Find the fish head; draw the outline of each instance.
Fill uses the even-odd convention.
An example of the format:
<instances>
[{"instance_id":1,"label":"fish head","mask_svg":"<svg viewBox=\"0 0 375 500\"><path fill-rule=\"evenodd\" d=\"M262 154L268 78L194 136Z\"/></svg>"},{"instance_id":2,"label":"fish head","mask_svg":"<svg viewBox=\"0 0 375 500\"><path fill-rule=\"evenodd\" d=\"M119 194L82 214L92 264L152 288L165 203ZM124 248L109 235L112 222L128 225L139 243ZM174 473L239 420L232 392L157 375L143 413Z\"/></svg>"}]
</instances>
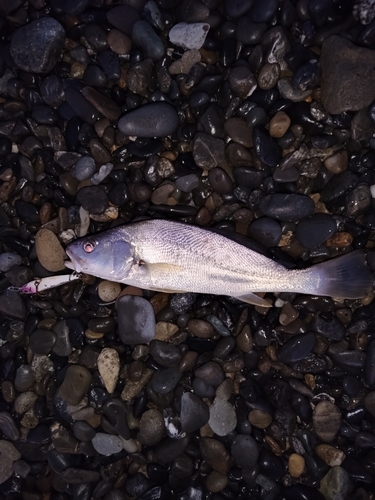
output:
<instances>
[{"instance_id":1,"label":"fish head","mask_svg":"<svg viewBox=\"0 0 375 500\"><path fill-rule=\"evenodd\" d=\"M65 262L65 266L79 273L84 273L108 280L121 282L125 280L135 262L135 258L133 245L128 241L125 236L117 232L106 231L108 232L79 239L69 244L66 250L66 254L70 260Z\"/></svg>"}]
</instances>

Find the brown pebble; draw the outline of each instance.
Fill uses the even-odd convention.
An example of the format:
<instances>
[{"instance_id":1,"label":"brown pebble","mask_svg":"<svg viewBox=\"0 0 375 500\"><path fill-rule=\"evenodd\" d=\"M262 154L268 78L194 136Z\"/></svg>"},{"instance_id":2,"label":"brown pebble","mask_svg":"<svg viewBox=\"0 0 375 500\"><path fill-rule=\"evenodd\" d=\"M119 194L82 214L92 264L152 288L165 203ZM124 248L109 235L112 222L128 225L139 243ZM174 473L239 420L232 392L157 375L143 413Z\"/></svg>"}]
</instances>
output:
<instances>
[{"instance_id":1,"label":"brown pebble","mask_svg":"<svg viewBox=\"0 0 375 500\"><path fill-rule=\"evenodd\" d=\"M299 313L295 310L290 302L286 302L283 306L280 313L279 320L281 325L285 326L291 323L298 317Z\"/></svg>"},{"instance_id":2,"label":"brown pebble","mask_svg":"<svg viewBox=\"0 0 375 500\"><path fill-rule=\"evenodd\" d=\"M218 472L225 475L227 474L231 465L231 460L230 456L223 443L222 443L215 439L206 437L206 438L201 439L199 444L202 456L202 458L208 462L211 466L214 469Z\"/></svg>"},{"instance_id":3,"label":"brown pebble","mask_svg":"<svg viewBox=\"0 0 375 500\"><path fill-rule=\"evenodd\" d=\"M168 182L164 184L163 184L153 191L151 198L151 202L156 205L165 204L169 203L168 202L168 198L173 194L176 189L176 187L172 184Z\"/></svg>"},{"instance_id":4,"label":"brown pebble","mask_svg":"<svg viewBox=\"0 0 375 500\"><path fill-rule=\"evenodd\" d=\"M92 377L91 373L87 369L82 366L78 365L70 365L67 369L64 379L58 391L59 396L70 405L77 406L86 393L91 383Z\"/></svg>"},{"instance_id":5,"label":"brown pebble","mask_svg":"<svg viewBox=\"0 0 375 500\"><path fill-rule=\"evenodd\" d=\"M244 327L236 338L236 344L239 349L243 352L246 353L250 352L253 348L253 340L251 332L250 327L249 325L245 325Z\"/></svg>"},{"instance_id":6,"label":"brown pebble","mask_svg":"<svg viewBox=\"0 0 375 500\"><path fill-rule=\"evenodd\" d=\"M328 444L319 444L315 449L317 454L325 463L331 467L340 466L346 457L345 453L341 450L335 447Z\"/></svg>"},{"instance_id":7,"label":"brown pebble","mask_svg":"<svg viewBox=\"0 0 375 500\"><path fill-rule=\"evenodd\" d=\"M373 416L375 417L375 391L370 391L366 396L364 402L366 410Z\"/></svg>"},{"instance_id":8,"label":"brown pebble","mask_svg":"<svg viewBox=\"0 0 375 500\"><path fill-rule=\"evenodd\" d=\"M44 202L41 207L39 211L39 215L40 219L42 225L46 223L51 219L52 215L52 207L51 203L47 202Z\"/></svg>"},{"instance_id":9,"label":"brown pebble","mask_svg":"<svg viewBox=\"0 0 375 500\"><path fill-rule=\"evenodd\" d=\"M192 49L187 51L183 53L182 57L176 61L172 62L172 63L169 67L169 72L171 75L184 74L188 74L192 67L197 63L201 61L201 56L200 52L196 49Z\"/></svg>"},{"instance_id":10,"label":"brown pebble","mask_svg":"<svg viewBox=\"0 0 375 500\"><path fill-rule=\"evenodd\" d=\"M195 220L196 224L203 226L205 226L209 224L211 220L211 215L209 210L205 207L201 207L198 211L197 216L196 214Z\"/></svg>"},{"instance_id":11,"label":"brown pebble","mask_svg":"<svg viewBox=\"0 0 375 500\"><path fill-rule=\"evenodd\" d=\"M350 233L346 232L337 232L326 241L326 243L327 247L332 248L344 248L350 246L353 241L353 237Z\"/></svg>"},{"instance_id":12,"label":"brown pebble","mask_svg":"<svg viewBox=\"0 0 375 500\"><path fill-rule=\"evenodd\" d=\"M227 485L228 483L228 479L227 475L219 473L218 471L214 470L208 474L206 481L206 486L209 492L214 493L218 493L224 489Z\"/></svg>"},{"instance_id":13,"label":"brown pebble","mask_svg":"<svg viewBox=\"0 0 375 500\"><path fill-rule=\"evenodd\" d=\"M43 267L49 271L56 272L66 269L65 264L66 254L60 242L55 234L50 229L42 228L36 233L35 241L36 253L39 261Z\"/></svg>"},{"instance_id":14,"label":"brown pebble","mask_svg":"<svg viewBox=\"0 0 375 500\"><path fill-rule=\"evenodd\" d=\"M192 371L194 368L196 360L198 356L198 353L194 351L187 351L183 356L179 364L179 369L183 374L183 372Z\"/></svg>"},{"instance_id":15,"label":"brown pebble","mask_svg":"<svg viewBox=\"0 0 375 500\"><path fill-rule=\"evenodd\" d=\"M318 403L313 412L313 423L314 429L319 438L323 441L327 443L332 442L340 428L341 424L341 412L337 406L329 401L324 400Z\"/></svg>"},{"instance_id":16,"label":"brown pebble","mask_svg":"<svg viewBox=\"0 0 375 500\"><path fill-rule=\"evenodd\" d=\"M109 33L107 37L107 42L112 51L119 55L124 55L129 54L132 46L132 41L130 37L124 33L116 29L112 29Z\"/></svg>"},{"instance_id":17,"label":"brown pebble","mask_svg":"<svg viewBox=\"0 0 375 500\"><path fill-rule=\"evenodd\" d=\"M325 167L331 172L331 173L336 174L340 173L348 169L348 155L347 150L342 150L327 158L324 162Z\"/></svg>"},{"instance_id":18,"label":"brown pebble","mask_svg":"<svg viewBox=\"0 0 375 500\"><path fill-rule=\"evenodd\" d=\"M151 298L150 302L153 308L155 314L159 313L162 309L168 305L169 301L169 295L166 293L160 292L162 293L158 293Z\"/></svg>"},{"instance_id":19,"label":"brown pebble","mask_svg":"<svg viewBox=\"0 0 375 500\"><path fill-rule=\"evenodd\" d=\"M229 137L235 142L245 147L249 148L253 146L252 139L252 135L251 130L246 121L245 121L240 118L236 117L232 117L225 121L224 128Z\"/></svg>"},{"instance_id":20,"label":"brown pebble","mask_svg":"<svg viewBox=\"0 0 375 500\"><path fill-rule=\"evenodd\" d=\"M177 325L168 322L160 321L156 324L156 329L155 340L168 341L173 335L177 333L179 329Z\"/></svg>"},{"instance_id":21,"label":"brown pebble","mask_svg":"<svg viewBox=\"0 0 375 500\"><path fill-rule=\"evenodd\" d=\"M271 137L280 138L284 136L290 125L291 121L288 115L282 111L278 111L273 117L270 122L269 127L269 132Z\"/></svg>"},{"instance_id":22,"label":"brown pebble","mask_svg":"<svg viewBox=\"0 0 375 500\"><path fill-rule=\"evenodd\" d=\"M255 409L255 410L250 411L248 417L249 422L255 427L262 429L266 428L271 424L272 420L272 416L267 412L259 409Z\"/></svg>"},{"instance_id":23,"label":"brown pebble","mask_svg":"<svg viewBox=\"0 0 375 500\"><path fill-rule=\"evenodd\" d=\"M280 77L280 65L277 63L266 63L261 69L258 76L258 85L260 89L264 90L268 90L274 87L277 83Z\"/></svg>"},{"instance_id":24,"label":"brown pebble","mask_svg":"<svg viewBox=\"0 0 375 500\"><path fill-rule=\"evenodd\" d=\"M305 468L305 459L300 455L296 453L292 453L289 458L288 462L288 466L290 474L292 477L296 478L300 477L303 473Z\"/></svg>"},{"instance_id":25,"label":"brown pebble","mask_svg":"<svg viewBox=\"0 0 375 500\"><path fill-rule=\"evenodd\" d=\"M211 338L215 336L215 332L211 324L206 321L198 319L190 319L188 323L188 329L191 334L197 337L202 338L207 338L205 339Z\"/></svg>"}]
</instances>

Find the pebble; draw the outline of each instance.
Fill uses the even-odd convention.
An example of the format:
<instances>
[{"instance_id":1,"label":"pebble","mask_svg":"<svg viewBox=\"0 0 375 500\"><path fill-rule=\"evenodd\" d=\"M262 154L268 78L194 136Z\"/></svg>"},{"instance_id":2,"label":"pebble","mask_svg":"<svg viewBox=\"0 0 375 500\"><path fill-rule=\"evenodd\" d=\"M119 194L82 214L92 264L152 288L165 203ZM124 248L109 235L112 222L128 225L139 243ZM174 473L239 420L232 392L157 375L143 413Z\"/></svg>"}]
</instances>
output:
<instances>
[{"instance_id":1,"label":"pebble","mask_svg":"<svg viewBox=\"0 0 375 500\"><path fill-rule=\"evenodd\" d=\"M348 216L354 218L360 215L366 211L370 206L372 202L372 198L369 186L366 184L360 184L351 191L347 195L345 199L345 204L346 212Z\"/></svg>"},{"instance_id":2,"label":"pebble","mask_svg":"<svg viewBox=\"0 0 375 500\"><path fill-rule=\"evenodd\" d=\"M371 389L375 389L375 342L373 339L369 344L367 349L365 362L364 369L364 378L366 383Z\"/></svg>"},{"instance_id":3,"label":"pebble","mask_svg":"<svg viewBox=\"0 0 375 500\"><path fill-rule=\"evenodd\" d=\"M257 82L255 77L250 68L245 66L236 66L231 69L229 76L229 84L234 93L240 98L245 99L252 95L257 87Z\"/></svg>"},{"instance_id":4,"label":"pebble","mask_svg":"<svg viewBox=\"0 0 375 500\"><path fill-rule=\"evenodd\" d=\"M71 174L79 181L83 181L88 179L95 173L96 169L96 165L95 160L90 156L86 155L79 158L73 169L71 170Z\"/></svg>"},{"instance_id":5,"label":"pebble","mask_svg":"<svg viewBox=\"0 0 375 500\"><path fill-rule=\"evenodd\" d=\"M266 165L270 167L276 167L281 159L281 151L278 145L274 140L264 128L259 126L253 127L252 137L252 141L254 145L254 149L257 156L260 161Z\"/></svg>"},{"instance_id":6,"label":"pebble","mask_svg":"<svg viewBox=\"0 0 375 500\"><path fill-rule=\"evenodd\" d=\"M266 411L259 409L254 409L249 412L248 419L251 425L252 425L257 428L261 429L265 429L270 425L272 421L272 417L270 413Z\"/></svg>"},{"instance_id":7,"label":"pebble","mask_svg":"<svg viewBox=\"0 0 375 500\"><path fill-rule=\"evenodd\" d=\"M278 111L272 118L269 125L269 130L270 136L275 138L279 138L283 137L289 128L291 123L289 116L283 111Z\"/></svg>"},{"instance_id":8,"label":"pebble","mask_svg":"<svg viewBox=\"0 0 375 500\"><path fill-rule=\"evenodd\" d=\"M214 403L210 406L209 411L209 419L208 423L211 429L219 436L225 436L234 430L237 424L237 417L232 404L219 398L215 398Z\"/></svg>"},{"instance_id":9,"label":"pebble","mask_svg":"<svg viewBox=\"0 0 375 500\"><path fill-rule=\"evenodd\" d=\"M165 395L169 393L176 387L179 382L181 378L182 374L177 367L172 367L162 371L155 372L151 380L151 386L154 391L159 394Z\"/></svg>"},{"instance_id":10,"label":"pebble","mask_svg":"<svg viewBox=\"0 0 375 500\"><path fill-rule=\"evenodd\" d=\"M350 486L350 479L349 475L343 467L337 466L333 466L327 473L320 481L320 491L324 496L325 500L344 500L347 496Z\"/></svg>"},{"instance_id":11,"label":"pebble","mask_svg":"<svg viewBox=\"0 0 375 500\"><path fill-rule=\"evenodd\" d=\"M341 424L341 412L338 407L329 401L325 400L318 403L313 412L313 423L314 429L317 435L320 439L326 443L332 442L340 428Z\"/></svg>"},{"instance_id":12,"label":"pebble","mask_svg":"<svg viewBox=\"0 0 375 500\"><path fill-rule=\"evenodd\" d=\"M99 431L91 441L94 448L100 455L109 456L120 452L123 448L123 443L120 437L113 435L107 434Z\"/></svg>"},{"instance_id":13,"label":"pebble","mask_svg":"<svg viewBox=\"0 0 375 500\"><path fill-rule=\"evenodd\" d=\"M120 369L120 361L118 353L115 349L109 347L105 347L100 353L97 360L97 364L98 370L107 391L111 394L113 393L116 387L117 382Z\"/></svg>"},{"instance_id":14,"label":"pebble","mask_svg":"<svg viewBox=\"0 0 375 500\"><path fill-rule=\"evenodd\" d=\"M258 446L254 438L248 435L238 434L233 442L231 446L231 453L235 462L238 467L246 468L250 468L255 466L258 460L259 454Z\"/></svg>"},{"instance_id":15,"label":"pebble","mask_svg":"<svg viewBox=\"0 0 375 500\"><path fill-rule=\"evenodd\" d=\"M311 215L314 210L314 203L312 199L307 196L298 194L280 194L278 193L265 196L260 202L259 207L262 213L266 216L284 222L294 222Z\"/></svg>"},{"instance_id":16,"label":"pebble","mask_svg":"<svg viewBox=\"0 0 375 500\"><path fill-rule=\"evenodd\" d=\"M156 332L156 325L154 312L152 306L148 300L138 296L125 295L118 298L116 305L118 320L119 335L121 340L124 344L137 344L150 342L155 338Z\"/></svg>"},{"instance_id":17,"label":"pebble","mask_svg":"<svg viewBox=\"0 0 375 500\"><path fill-rule=\"evenodd\" d=\"M331 215L322 213L316 213L309 217L300 221L296 229L296 236L301 245L309 249L312 249L321 245L337 232L337 226L335 221Z\"/></svg>"},{"instance_id":18,"label":"pebble","mask_svg":"<svg viewBox=\"0 0 375 500\"><path fill-rule=\"evenodd\" d=\"M305 467L305 459L301 455L296 453L292 453L289 457L288 462L288 467L290 475L294 478L298 478L304 473Z\"/></svg>"},{"instance_id":19,"label":"pebble","mask_svg":"<svg viewBox=\"0 0 375 500\"><path fill-rule=\"evenodd\" d=\"M101 186L85 186L80 189L77 193L77 199L80 204L84 210L91 214L96 215L102 215L108 207L108 198L106 193Z\"/></svg>"},{"instance_id":20,"label":"pebble","mask_svg":"<svg viewBox=\"0 0 375 500\"><path fill-rule=\"evenodd\" d=\"M142 444L146 446L151 446L157 444L164 437L165 433L165 428L164 419L162 414L159 410L155 409L149 409L143 413L139 423L139 431L137 437L138 441Z\"/></svg>"},{"instance_id":21,"label":"pebble","mask_svg":"<svg viewBox=\"0 0 375 500\"><path fill-rule=\"evenodd\" d=\"M169 32L169 38L171 43L178 46L188 50L195 49L200 49L203 45L205 41L207 35L210 28L210 25L206 23L190 23L180 22L182 23L175 24Z\"/></svg>"},{"instance_id":22,"label":"pebble","mask_svg":"<svg viewBox=\"0 0 375 500\"><path fill-rule=\"evenodd\" d=\"M196 165L204 169L210 170L210 169L220 165L223 163L225 156L225 150L224 141L204 133L198 132L195 136L193 143L193 155Z\"/></svg>"},{"instance_id":23,"label":"pebble","mask_svg":"<svg viewBox=\"0 0 375 500\"><path fill-rule=\"evenodd\" d=\"M34 354L45 355L49 354L53 348L56 342L56 337L55 333L49 330L37 329L31 334L29 343L29 347Z\"/></svg>"},{"instance_id":24,"label":"pebble","mask_svg":"<svg viewBox=\"0 0 375 500\"><path fill-rule=\"evenodd\" d=\"M130 111L121 118L118 123L118 127L122 133L129 136L142 137L164 137L174 133L178 126L178 116L175 110L170 104L162 102L153 103L147 104L135 110Z\"/></svg>"},{"instance_id":25,"label":"pebble","mask_svg":"<svg viewBox=\"0 0 375 500\"><path fill-rule=\"evenodd\" d=\"M231 458L223 443L215 439L207 437L204 437L200 440L199 445L200 449L203 459L207 461L213 469L222 474L227 474L231 465Z\"/></svg>"},{"instance_id":26,"label":"pebble","mask_svg":"<svg viewBox=\"0 0 375 500\"><path fill-rule=\"evenodd\" d=\"M194 394L189 392L185 392L181 398L181 430L185 432L191 433L199 429L204 426L208 422L210 417L210 413L209 409L204 401Z\"/></svg>"},{"instance_id":27,"label":"pebble","mask_svg":"<svg viewBox=\"0 0 375 500\"><path fill-rule=\"evenodd\" d=\"M27 72L40 73L50 72L59 60L63 47L65 39L65 32L61 24L54 19L49 17L43 17L17 29L11 40L10 52L17 67Z\"/></svg>"},{"instance_id":28,"label":"pebble","mask_svg":"<svg viewBox=\"0 0 375 500\"><path fill-rule=\"evenodd\" d=\"M42 228L37 233L35 237L35 241L36 253L40 263L44 268L51 272L57 272L65 269L66 254L60 242L55 234L50 230L46 228Z\"/></svg>"},{"instance_id":29,"label":"pebble","mask_svg":"<svg viewBox=\"0 0 375 500\"><path fill-rule=\"evenodd\" d=\"M316 332L320 335L326 338L331 340L340 341L344 338L345 334L345 328L341 322L331 313L318 313L315 318L313 327Z\"/></svg>"},{"instance_id":30,"label":"pebble","mask_svg":"<svg viewBox=\"0 0 375 500\"><path fill-rule=\"evenodd\" d=\"M21 454L15 447L13 444L5 440L0 440L0 484L2 484L6 481L12 476L13 472L13 463L21 458Z\"/></svg>"},{"instance_id":31,"label":"pebble","mask_svg":"<svg viewBox=\"0 0 375 500\"><path fill-rule=\"evenodd\" d=\"M72 406L78 405L87 392L92 380L92 375L87 369L79 365L70 365L66 370L64 379L58 390L59 397Z\"/></svg>"},{"instance_id":32,"label":"pebble","mask_svg":"<svg viewBox=\"0 0 375 500\"><path fill-rule=\"evenodd\" d=\"M169 67L169 71L170 75L184 74L188 74L195 64L201 62L201 55L198 49L191 49L193 50L188 50L182 54L181 58L176 61L172 62L172 63Z\"/></svg>"},{"instance_id":33,"label":"pebble","mask_svg":"<svg viewBox=\"0 0 375 500\"><path fill-rule=\"evenodd\" d=\"M0 255L0 271L4 273L8 271L14 266L20 265L22 263L22 259L18 254L11 252L5 252L1 254Z\"/></svg>"},{"instance_id":34,"label":"pebble","mask_svg":"<svg viewBox=\"0 0 375 500\"><path fill-rule=\"evenodd\" d=\"M164 55L165 51L163 42L150 25L146 22L142 20L138 20L134 25L132 32L132 39L133 43L139 47L142 51L144 56L150 58L155 61L159 61Z\"/></svg>"},{"instance_id":35,"label":"pebble","mask_svg":"<svg viewBox=\"0 0 375 500\"><path fill-rule=\"evenodd\" d=\"M322 80L321 85L322 101L327 112L333 114L339 114L346 111L357 111L367 107L375 98L375 91L373 83L375 69L369 70L368 68L375 68L375 55L372 50L354 45L350 40L338 35L332 35L323 42L320 62L322 69Z\"/></svg>"},{"instance_id":36,"label":"pebble","mask_svg":"<svg viewBox=\"0 0 375 500\"><path fill-rule=\"evenodd\" d=\"M341 450L333 446L326 444L319 444L315 449L316 453L327 465L331 467L340 466L346 457L345 453Z\"/></svg>"},{"instance_id":37,"label":"pebble","mask_svg":"<svg viewBox=\"0 0 375 500\"><path fill-rule=\"evenodd\" d=\"M109 303L114 301L119 295L121 291L121 285L118 283L106 280L102 280L99 284L98 289L98 294L100 298L103 302Z\"/></svg>"},{"instance_id":38,"label":"pebble","mask_svg":"<svg viewBox=\"0 0 375 500\"><path fill-rule=\"evenodd\" d=\"M299 361L303 359L313 350L315 343L315 334L312 332L308 332L292 336L285 344L283 344L277 351L277 357L281 362L286 363L291 363Z\"/></svg>"}]
</instances>

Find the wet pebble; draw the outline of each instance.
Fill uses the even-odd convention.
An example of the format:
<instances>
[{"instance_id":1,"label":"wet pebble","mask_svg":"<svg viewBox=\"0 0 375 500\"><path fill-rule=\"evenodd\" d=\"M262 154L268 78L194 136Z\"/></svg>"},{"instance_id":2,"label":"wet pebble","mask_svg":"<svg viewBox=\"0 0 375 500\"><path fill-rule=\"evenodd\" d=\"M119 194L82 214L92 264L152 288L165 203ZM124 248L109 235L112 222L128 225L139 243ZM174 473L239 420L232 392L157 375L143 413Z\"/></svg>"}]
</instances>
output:
<instances>
[{"instance_id":1,"label":"wet pebble","mask_svg":"<svg viewBox=\"0 0 375 500\"><path fill-rule=\"evenodd\" d=\"M121 438L117 436L108 434L99 431L91 441L94 448L100 455L109 456L120 452L123 448L123 444Z\"/></svg>"},{"instance_id":2,"label":"wet pebble","mask_svg":"<svg viewBox=\"0 0 375 500\"><path fill-rule=\"evenodd\" d=\"M100 353L97 360L97 365L99 373L103 381L104 385L106 389L110 394L114 392L117 382L119 372L120 368L120 361L119 356L116 350L109 347L105 347Z\"/></svg>"},{"instance_id":3,"label":"wet pebble","mask_svg":"<svg viewBox=\"0 0 375 500\"><path fill-rule=\"evenodd\" d=\"M95 215L102 215L108 207L108 199L107 195L103 189L99 186L87 186L81 188L77 193L77 199L83 208L85 210L89 213Z\"/></svg>"},{"instance_id":4,"label":"wet pebble","mask_svg":"<svg viewBox=\"0 0 375 500\"><path fill-rule=\"evenodd\" d=\"M181 398L181 430L188 433L193 432L199 429L205 425L208 421L210 417L210 413L208 408L205 402L194 394L189 392L185 392Z\"/></svg>"},{"instance_id":5,"label":"wet pebble","mask_svg":"<svg viewBox=\"0 0 375 500\"><path fill-rule=\"evenodd\" d=\"M235 462L238 467L249 468L254 467L257 462L259 455L258 446L254 438L248 435L238 434L233 443L231 447L231 453Z\"/></svg>"},{"instance_id":6,"label":"wet pebble","mask_svg":"<svg viewBox=\"0 0 375 500\"><path fill-rule=\"evenodd\" d=\"M153 389L156 393L164 395L169 393L176 387L180 380L182 375L177 367L172 367L165 370L156 372L154 374L151 381L151 385Z\"/></svg>"},{"instance_id":7,"label":"wet pebble","mask_svg":"<svg viewBox=\"0 0 375 500\"><path fill-rule=\"evenodd\" d=\"M324 496L326 500L344 499L346 497L350 487L350 479L348 474L345 469L339 466L333 466L327 473L320 481L320 491Z\"/></svg>"},{"instance_id":8,"label":"wet pebble","mask_svg":"<svg viewBox=\"0 0 375 500\"><path fill-rule=\"evenodd\" d=\"M333 235L337 231L337 227L336 223L331 215L322 213L317 213L306 219L301 220L298 224L296 231L296 236L299 242L305 247L311 249L320 245Z\"/></svg>"},{"instance_id":9,"label":"wet pebble","mask_svg":"<svg viewBox=\"0 0 375 500\"><path fill-rule=\"evenodd\" d=\"M296 335L291 338L277 350L277 356L280 361L284 363L290 363L302 360L313 350L315 343L315 335L313 332L301 333L303 334Z\"/></svg>"},{"instance_id":10,"label":"wet pebble","mask_svg":"<svg viewBox=\"0 0 375 500\"><path fill-rule=\"evenodd\" d=\"M18 68L27 71L37 73L43 73L51 71L57 63L61 53L65 39L65 32L61 24L51 17L43 17L32 22L18 29L12 38L10 52Z\"/></svg>"},{"instance_id":11,"label":"wet pebble","mask_svg":"<svg viewBox=\"0 0 375 500\"><path fill-rule=\"evenodd\" d=\"M307 196L298 194L272 194L264 197L260 202L259 207L263 214L268 217L281 221L288 222L292 222L297 221L312 214L314 210L314 203L312 199Z\"/></svg>"},{"instance_id":12,"label":"wet pebble","mask_svg":"<svg viewBox=\"0 0 375 500\"><path fill-rule=\"evenodd\" d=\"M225 156L224 145L224 141L220 139L216 138L204 133L198 132L195 137L193 144L193 155L195 163L200 167L204 169L210 169L215 167L221 164L224 160Z\"/></svg>"},{"instance_id":13,"label":"wet pebble","mask_svg":"<svg viewBox=\"0 0 375 500\"><path fill-rule=\"evenodd\" d=\"M2 484L10 478L13 473L13 463L21 458L21 454L15 447L12 443L5 440L0 440L0 484Z\"/></svg>"},{"instance_id":14,"label":"wet pebble","mask_svg":"<svg viewBox=\"0 0 375 500\"><path fill-rule=\"evenodd\" d=\"M234 430L237 424L237 420L235 412L232 404L217 397L214 402L210 407L209 412L209 419L208 423L211 429L219 436L225 436Z\"/></svg>"},{"instance_id":15,"label":"wet pebble","mask_svg":"<svg viewBox=\"0 0 375 500\"><path fill-rule=\"evenodd\" d=\"M0 255L0 271L5 273L6 272L10 270L13 266L20 265L22 261L22 259L18 254L11 252L5 252L1 254Z\"/></svg>"},{"instance_id":16,"label":"wet pebble","mask_svg":"<svg viewBox=\"0 0 375 500\"><path fill-rule=\"evenodd\" d=\"M169 32L169 38L171 42L175 45L182 47L186 49L199 49L203 46L208 32L210 28L209 24L205 23L186 23L182 22L182 23L175 24Z\"/></svg>"},{"instance_id":17,"label":"wet pebble","mask_svg":"<svg viewBox=\"0 0 375 500\"><path fill-rule=\"evenodd\" d=\"M161 102L147 104L135 110L131 111L126 114L119 120L118 125L121 132L126 135L140 137L163 137L172 134L177 129L178 123L178 116L175 110L170 104Z\"/></svg>"},{"instance_id":18,"label":"wet pebble","mask_svg":"<svg viewBox=\"0 0 375 500\"><path fill-rule=\"evenodd\" d=\"M139 19L134 25L132 32L132 40L135 45L139 46L142 51L145 57L149 57L155 61L160 60L163 56L165 52L164 46L162 41L159 36L155 33L154 29L145 21Z\"/></svg>"},{"instance_id":19,"label":"wet pebble","mask_svg":"<svg viewBox=\"0 0 375 500\"><path fill-rule=\"evenodd\" d=\"M51 230L44 228L38 231L35 238L36 252L39 260L43 267L49 271L53 272L57 272L65 269L65 265L64 262L66 258L65 252L60 242L55 234Z\"/></svg>"},{"instance_id":20,"label":"wet pebble","mask_svg":"<svg viewBox=\"0 0 375 500\"><path fill-rule=\"evenodd\" d=\"M313 412L313 421L314 429L317 435L320 439L326 443L329 443L333 441L336 435L339 430L341 423L341 413L338 407L329 401L324 400L318 403Z\"/></svg>"},{"instance_id":21,"label":"wet pebble","mask_svg":"<svg viewBox=\"0 0 375 500\"><path fill-rule=\"evenodd\" d=\"M159 410L155 409L149 409L144 412L140 420L139 425L139 431L137 437L138 441L142 444L146 446L151 446L158 443L164 437L165 433L165 429L164 420L163 416Z\"/></svg>"},{"instance_id":22,"label":"wet pebble","mask_svg":"<svg viewBox=\"0 0 375 500\"><path fill-rule=\"evenodd\" d=\"M67 368L64 379L58 391L59 397L71 405L77 405L82 399L85 395L91 383L92 377L91 373L87 369L82 366L78 365L71 365Z\"/></svg>"},{"instance_id":23,"label":"wet pebble","mask_svg":"<svg viewBox=\"0 0 375 500\"><path fill-rule=\"evenodd\" d=\"M126 344L134 344L150 342L155 337L156 331L156 326L154 312L150 302L141 297L128 295L119 298L117 302L117 311L119 327L119 335L122 341Z\"/></svg>"}]
</instances>

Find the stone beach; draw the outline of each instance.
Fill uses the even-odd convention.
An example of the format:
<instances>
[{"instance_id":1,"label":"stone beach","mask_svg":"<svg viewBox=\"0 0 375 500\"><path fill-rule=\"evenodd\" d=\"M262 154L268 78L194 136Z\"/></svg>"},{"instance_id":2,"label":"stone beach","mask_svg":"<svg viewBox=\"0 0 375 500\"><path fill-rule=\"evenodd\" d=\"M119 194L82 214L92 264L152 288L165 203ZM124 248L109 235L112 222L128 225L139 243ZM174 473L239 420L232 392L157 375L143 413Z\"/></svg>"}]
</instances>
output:
<instances>
[{"instance_id":1,"label":"stone beach","mask_svg":"<svg viewBox=\"0 0 375 500\"><path fill-rule=\"evenodd\" d=\"M369 272L375 272L375 6L373 0L18 0L3 0L0 11L0 499L19 500L372 500L375 489L375 294L353 300L285 293L265 294L272 308L248 305L230 297L149 291L89 276L36 295L20 295L16 290L30 280L65 274L66 245L78 237L93 235L123 223L152 217L175 220L216 230L296 270L359 249L366 249Z\"/></svg>"}]
</instances>

